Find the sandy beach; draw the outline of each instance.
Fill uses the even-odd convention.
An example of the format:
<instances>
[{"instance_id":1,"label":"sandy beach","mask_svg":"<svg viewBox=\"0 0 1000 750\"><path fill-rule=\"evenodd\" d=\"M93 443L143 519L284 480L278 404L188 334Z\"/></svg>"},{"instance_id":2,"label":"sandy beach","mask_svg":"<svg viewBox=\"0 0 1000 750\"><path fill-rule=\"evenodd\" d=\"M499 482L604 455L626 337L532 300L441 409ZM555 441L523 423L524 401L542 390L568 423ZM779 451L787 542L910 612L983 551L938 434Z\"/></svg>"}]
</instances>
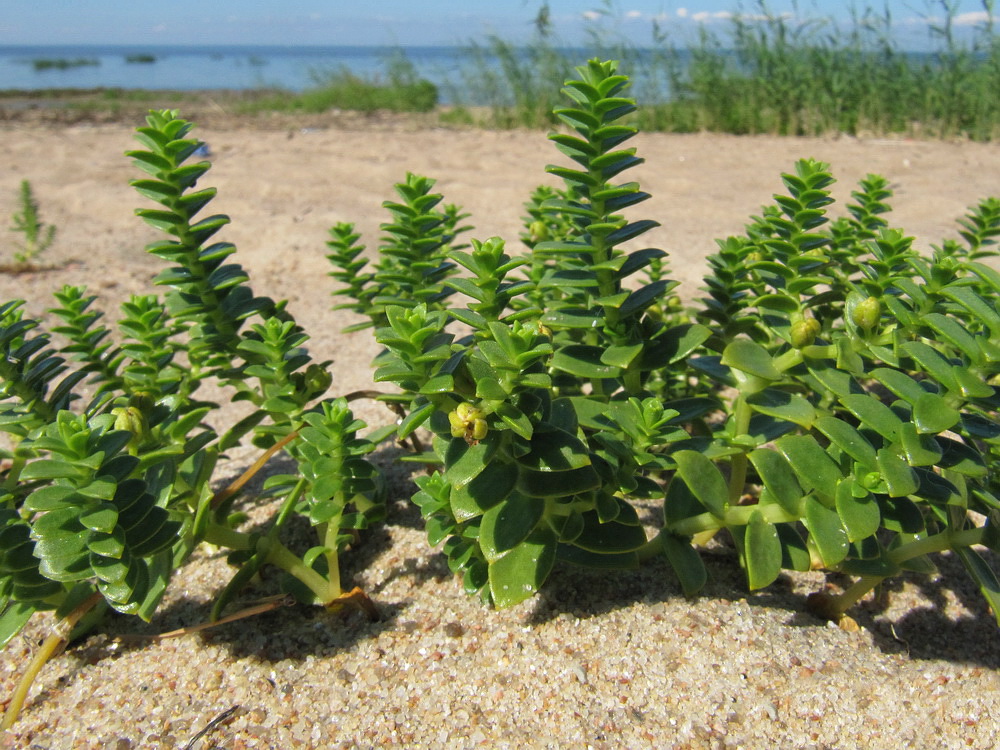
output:
<instances>
[{"instance_id":1,"label":"sandy beach","mask_svg":"<svg viewBox=\"0 0 1000 750\"><path fill-rule=\"evenodd\" d=\"M49 748L548 748L992 748L1000 745L1000 629L956 560L940 557L941 578L902 578L852 612L861 629L852 633L808 615L804 597L825 585L824 574L785 575L765 591L749 594L734 553L726 548L706 556L711 581L701 597L687 601L665 563L611 576L560 566L537 598L509 610L493 611L466 596L439 554L428 546L392 448L375 454L395 488L388 521L343 556L344 578L369 592L383 615L381 622L294 606L199 634L166 640L113 640L118 634L156 634L206 621L213 595L231 575L223 556L204 549L176 579L152 624L119 617L45 666L16 726L0 740L0 747ZM368 332L341 334L353 317L332 311L325 242L332 224L353 220L369 249L377 246L383 203L408 170L435 178L446 200L468 210L476 239L501 235L516 252L524 202L537 184L558 184L543 167L566 161L540 132L454 130L362 118L336 127L279 124L252 128L221 120L194 131L209 144L214 166L202 183L220 189L211 209L233 219L219 237L233 243L257 293L283 300L310 335L314 360L333 359L335 393L372 387L370 361L378 349ZM654 197L629 215L662 223L641 241L666 250L685 299L697 299L706 256L782 188L779 175L804 156L831 162L842 201L868 172L886 176L895 192L889 222L916 237L921 251L957 234L956 219L981 198L1000 195L1000 145L889 138L796 138L650 134L633 141L646 163L629 175ZM45 258L53 270L0 275L1 299L26 299L29 313L42 315L61 285L85 283L111 317L128 294L149 292L160 263L142 251L157 235L131 212L146 203L126 184L140 174L122 154L134 144L125 124L22 125L0 122L0 216L9 221L21 179L30 179L44 219L60 229ZM8 696L49 622L40 616L0 654L0 698ZM374 427L393 419L381 405L358 402L357 415ZM237 476L251 462L253 452L234 452L219 480ZM275 593L275 581L267 576L243 601Z\"/></svg>"}]
</instances>

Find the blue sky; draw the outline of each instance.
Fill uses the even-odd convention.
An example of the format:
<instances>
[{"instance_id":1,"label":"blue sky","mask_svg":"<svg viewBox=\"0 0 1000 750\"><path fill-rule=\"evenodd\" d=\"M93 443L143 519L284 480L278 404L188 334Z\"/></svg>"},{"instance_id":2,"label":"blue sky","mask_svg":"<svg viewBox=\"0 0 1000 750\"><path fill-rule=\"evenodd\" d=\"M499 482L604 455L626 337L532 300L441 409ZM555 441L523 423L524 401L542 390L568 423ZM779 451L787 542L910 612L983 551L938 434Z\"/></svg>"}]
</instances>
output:
<instances>
[{"instance_id":1,"label":"blue sky","mask_svg":"<svg viewBox=\"0 0 1000 750\"><path fill-rule=\"evenodd\" d=\"M337 0L172 0L165 2L106 0L4 0L5 9L0 15L0 44L301 44L324 45L353 44L457 44L495 33L512 40L529 38L540 0ZM597 9L611 7L617 28L639 43L649 39L652 20L678 38L705 23L722 32L730 16L741 8L738 0L615 0L608 5L601 0L550 0L552 19L559 38L571 43L582 39L587 25L595 23ZM919 45L927 36L926 18L941 15L942 0L891 0L887 3L900 39ZM795 13L807 17L828 16L848 18L850 4L836 0L770 0L766 6L774 13ZM957 5L956 26L967 29L984 18L982 0L946 0ZM753 0L744 0L742 7L752 14L759 5ZM879 0L870 0L856 4L883 7Z\"/></svg>"}]
</instances>

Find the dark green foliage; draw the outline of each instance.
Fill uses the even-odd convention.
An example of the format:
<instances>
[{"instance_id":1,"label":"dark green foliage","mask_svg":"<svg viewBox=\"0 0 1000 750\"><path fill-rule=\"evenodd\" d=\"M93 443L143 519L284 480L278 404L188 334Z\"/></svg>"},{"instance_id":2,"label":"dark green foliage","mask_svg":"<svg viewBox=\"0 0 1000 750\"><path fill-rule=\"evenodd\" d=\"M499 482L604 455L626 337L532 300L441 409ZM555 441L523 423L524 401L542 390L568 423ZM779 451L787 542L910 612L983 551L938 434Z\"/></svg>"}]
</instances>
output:
<instances>
[{"instance_id":1,"label":"dark green foliage","mask_svg":"<svg viewBox=\"0 0 1000 750\"><path fill-rule=\"evenodd\" d=\"M405 181L394 186L401 201L385 201L382 206L390 213L391 220L381 225L384 234L379 247L379 258L371 272L359 273L367 262L359 257L364 248L355 244L359 238L351 224L339 224L331 230L333 240L327 244L333 252L327 256L336 269L330 275L349 286L336 290L333 294L351 297L355 301L337 305L334 309L350 309L369 316L375 327L386 323L385 306L389 304L412 306L423 303L439 309L449 292L442 282L454 272L454 264L446 261L448 250L462 248L453 244L458 234L469 229L458 224L467 216L456 206L448 205L438 208L443 196L431 192L435 181L409 173ZM362 323L349 329L354 330L368 326Z\"/></svg>"},{"instance_id":2,"label":"dark green foliage","mask_svg":"<svg viewBox=\"0 0 1000 750\"><path fill-rule=\"evenodd\" d=\"M796 177L783 177L792 196L775 198L782 211L757 222L746 239L729 241L711 265L722 268L728 247L741 247L750 263L727 265L758 275L763 285L736 305L720 306L720 292L707 301L706 313L727 332L744 325L753 338L731 337L713 366L701 368L724 385L735 384L739 391L724 427L715 434L735 454L729 459L731 502L740 498L745 479L764 486L756 505L725 508L700 496L686 518L668 515L672 532L699 533L715 528L747 527L742 550L752 585L765 585L776 576L775 553L790 562L803 549L816 564L861 576L858 588L844 596L840 612L881 579L905 569L928 569L926 553L973 545L991 537L974 523L968 511L988 517L987 529L1000 520L996 480L988 468L995 462L998 396L995 384L1000 367L993 353L997 326L995 274L970 256L997 227L993 198L985 201L963 220L968 251L937 252L933 263L918 256L901 232L886 228L885 180L869 175L849 209L852 215L823 232L825 190L831 181L823 163L799 162ZM993 602L995 582L977 560L962 553L970 573ZM717 276L707 280L710 289L723 288ZM698 481L681 473L670 483ZM704 509L715 515L696 520Z\"/></svg>"},{"instance_id":3,"label":"dark green foliage","mask_svg":"<svg viewBox=\"0 0 1000 750\"><path fill-rule=\"evenodd\" d=\"M66 361L51 348L50 336L45 332L31 333L40 326L36 320L22 318L23 301L13 301L0 306L0 379L2 386L0 393L5 407L0 420L3 429L22 437L29 431L47 422L60 410L68 407L73 397L72 388L84 377L83 373L68 373L56 386L56 381L67 372Z\"/></svg>"},{"instance_id":4,"label":"dark green foliage","mask_svg":"<svg viewBox=\"0 0 1000 750\"><path fill-rule=\"evenodd\" d=\"M175 320L186 327L190 335L187 356L193 368L227 366L234 356L242 321L258 312L271 312L274 303L267 299L254 297L245 282L249 279L240 265L225 262L235 251L235 246L224 242L206 243L229 222L228 216L214 215L196 220L196 215L216 196L214 187L190 191L211 166L208 162L184 164L198 148L201 142L186 137L192 125L165 113L154 113L149 116L149 125L138 129L137 138L147 149L126 152L139 168L151 175L152 179L133 180L131 184L142 195L160 204L162 209L139 209L135 212L148 223L174 238L148 246L146 251L173 265L159 275L155 283L173 287L166 299L168 309Z\"/></svg>"},{"instance_id":5,"label":"dark green foliage","mask_svg":"<svg viewBox=\"0 0 1000 750\"><path fill-rule=\"evenodd\" d=\"M566 181L566 190L538 189L526 205L525 255L508 255L500 238L474 243L472 253L445 249L432 266L454 263L466 271L443 282L468 301L445 310L423 301L441 299L436 277L387 290L377 306L354 293L358 312L385 310L376 380L398 383L408 408L398 433L406 437L423 424L434 433L433 452L420 457L439 466L413 498L425 516L429 541L442 545L452 570L463 575L466 587L506 607L535 593L557 560L605 568L631 567L662 553L691 595L707 580L696 546L720 530L730 534L753 589L767 586L785 569L822 567L861 577L857 584L823 612L836 617L880 580L904 570L929 570L931 553L955 548L991 603L998 597L995 576L970 546L992 542L1000 512L996 481L1000 360L996 306L1000 275L979 261L991 252L1000 217L995 199L985 200L961 221L961 236L922 259L902 232L890 228L887 181L870 174L853 194L846 216L830 221L832 175L824 163L804 159L782 178L785 191L748 223L745 236L720 241L691 324L675 311L659 250L620 248L656 224L623 214L649 196L618 177L641 160L624 144L636 131L620 121L636 110L614 65L594 61L565 86L573 105L554 110L568 130L549 137L574 165L547 168ZM649 538L630 500L664 498L663 528ZM345 282L357 237L340 230Z\"/></svg>"},{"instance_id":6,"label":"dark green foliage","mask_svg":"<svg viewBox=\"0 0 1000 750\"><path fill-rule=\"evenodd\" d=\"M164 300L154 295L134 296L125 303L115 329L107 325L84 288L68 286L56 293L57 344L36 320L24 317L20 300L0 306L0 428L11 438L0 509L0 640L8 642L37 610L56 610L59 618L100 600L121 612L150 619L175 571L203 540L230 548L239 569L216 601L216 616L263 565L272 563L287 572L289 590L316 603L333 607L342 593L337 558L350 532L381 518L382 506L376 473L365 458L375 444L356 435L361 427L343 399L321 401L332 381L326 363L310 364L305 335L281 304L253 295L242 267L231 262L232 244L209 241L229 221L224 215L198 217L215 195L214 189L193 189L209 168L209 163L186 164L200 142L187 137L191 125L166 111L152 113L137 135L146 150L127 152L152 178L133 182L138 191L161 206L136 212L171 238L147 249L170 265L156 280L169 289ZM262 447L286 446L302 474L291 481L272 479L267 488L284 502L265 534L248 534L233 527L239 516L229 516L237 487L215 494L210 483L223 452L249 437ZM192 397L205 383L227 388L254 410L221 435L205 423L215 405ZM278 535L295 513L304 514L317 528L320 543L302 559L285 549ZM86 406L73 412L74 401Z\"/></svg>"},{"instance_id":7,"label":"dark green foliage","mask_svg":"<svg viewBox=\"0 0 1000 750\"><path fill-rule=\"evenodd\" d=\"M658 277L636 287L634 275L664 254L656 249L627 253L618 246L655 226L651 221L629 222L620 212L648 198L635 183L616 181L618 175L641 161L622 144L636 131L617 122L635 109L620 93L628 81L609 64L593 63L581 69L582 78L566 85L577 106L555 112L578 133L551 136L579 168L549 167L568 182L565 191L538 190L528 208L529 258L507 256L502 240L474 241L471 254L452 248L442 256L469 274L446 279L445 285L467 299L466 306L444 310L407 302L409 298L433 299L404 288L398 307L384 300L388 324L375 334L386 350L377 360L376 381L395 381L412 398L399 430L404 437L424 423L435 433L433 448L442 471L423 481L416 500L427 517L431 541L443 542L453 569L464 574L466 585L507 606L537 591L558 557L593 565L635 564L647 541L632 507L620 499L619 492L647 495L657 487L646 475L666 468L655 451L659 446L688 437L674 422L681 413L645 396L643 384L653 370L684 356L709 334L701 326L668 327L645 313L675 285ZM472 330L460 338L445 329L454 321ZM713 402L687 405L689 413L702 414Z\"/></svg>"}]
</instances>

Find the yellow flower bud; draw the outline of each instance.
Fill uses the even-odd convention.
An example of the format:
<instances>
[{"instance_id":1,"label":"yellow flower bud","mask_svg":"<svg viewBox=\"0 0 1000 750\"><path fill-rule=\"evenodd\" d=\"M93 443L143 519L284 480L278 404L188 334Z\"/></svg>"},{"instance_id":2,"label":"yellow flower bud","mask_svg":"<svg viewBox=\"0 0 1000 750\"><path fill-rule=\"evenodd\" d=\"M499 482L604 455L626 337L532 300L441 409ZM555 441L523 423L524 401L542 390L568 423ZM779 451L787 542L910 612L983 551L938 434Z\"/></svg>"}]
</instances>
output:
<instances>
[{"instance_id":1,"label":"yellow flower bud","mask_svg":"<svg viewBox=\"0 0 1000 750\"><path fill-rule=\"evenodd\" d=\"M452 436L456 438L464 438L469 445L474 445L484 438L488 432L488 425L486 421L484 412L480 409L467 402L463 402L448 415Z\"/></svg>"},{"instance_id":2,"label":"yellow flower bud","mask_svg":"<svg viewBox=\"0 0 1000 750\"><path fill-rule=\"evenodd\" d=\"M485 438L488 432L488 423L483 419L475 419L467 430L465 436L468 442L470 438L477 442Z\"/></svg>"}]
</instances>

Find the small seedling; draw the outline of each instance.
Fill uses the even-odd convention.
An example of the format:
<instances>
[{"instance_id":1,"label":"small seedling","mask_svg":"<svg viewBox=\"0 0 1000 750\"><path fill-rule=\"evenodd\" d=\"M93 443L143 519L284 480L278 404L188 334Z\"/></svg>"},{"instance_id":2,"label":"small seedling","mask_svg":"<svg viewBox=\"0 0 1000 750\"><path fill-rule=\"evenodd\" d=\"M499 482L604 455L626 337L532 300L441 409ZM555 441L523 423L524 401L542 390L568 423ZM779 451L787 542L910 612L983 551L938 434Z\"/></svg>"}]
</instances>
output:
<instances>
[{"instance_id":1,"label":"small seedling","mask_svg":"<svg viewBox=\"0 0 1000 750\"><path fill-rule=\"evenodd\" d=\"M19 195L20 211L13 213L11 231L23 235L23 241L16 243L13 255L17 268L34 269L37 258L53 244L57 228L52 225L46 225L41 218L38 204L28 180L22 180Z\"/></svg>"}]
</instances>

